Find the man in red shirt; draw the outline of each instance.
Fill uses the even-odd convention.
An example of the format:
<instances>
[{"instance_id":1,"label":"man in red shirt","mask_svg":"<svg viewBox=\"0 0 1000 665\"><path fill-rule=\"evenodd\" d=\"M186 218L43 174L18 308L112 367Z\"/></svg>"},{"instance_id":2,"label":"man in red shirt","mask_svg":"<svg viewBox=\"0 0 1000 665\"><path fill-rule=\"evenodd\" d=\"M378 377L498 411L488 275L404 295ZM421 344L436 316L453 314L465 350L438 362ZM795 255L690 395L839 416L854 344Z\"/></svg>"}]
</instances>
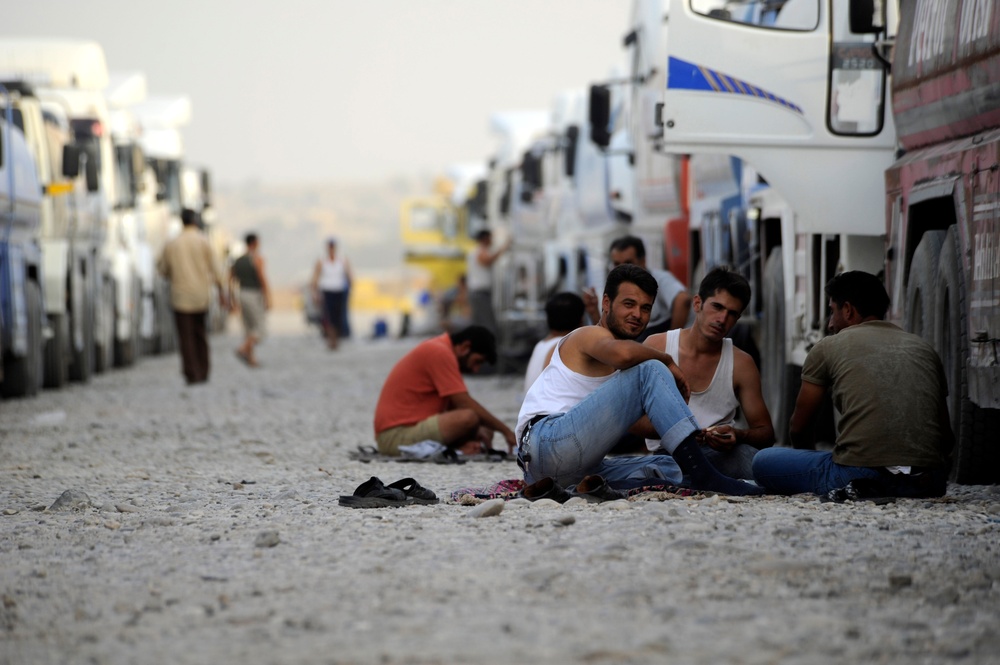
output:
<instances>
[{"instance_id":1,"label":"man in red shirt","mask_svg":"<svg viewBox=\"0 0 1000 665\"><path fill-rule=\"evenodd\" d=\"M476 374L484 362L496 363L496 345L494 335L484 327L474 325L455 333L446 333L420 343L400 360L389 373L375 409L374 429L379 452L389 455L400 455L400 447L426 440L437 441L450 448L460 448L471 442L481 442L488 447L495 432L500 431L507 443L508 451L514 451L515 436L512 430L469 395L461 373Z\"/></svg>"}]
</instances>

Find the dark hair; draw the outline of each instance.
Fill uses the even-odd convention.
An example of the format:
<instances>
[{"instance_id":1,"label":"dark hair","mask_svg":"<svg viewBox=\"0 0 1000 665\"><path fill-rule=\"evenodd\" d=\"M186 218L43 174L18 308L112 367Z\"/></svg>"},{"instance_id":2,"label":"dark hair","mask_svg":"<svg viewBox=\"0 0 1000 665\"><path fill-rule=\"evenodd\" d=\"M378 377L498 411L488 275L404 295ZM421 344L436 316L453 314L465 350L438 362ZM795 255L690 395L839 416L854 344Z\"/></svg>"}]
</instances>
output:
<instances>
[{"instance_id":1,"label":"dark hair","mask_svg":"<svg viewBox=\"0 0 1000 665\"><path fill-rule=\"evenodd\" d=\"M181 218L183 225L187 226L197 224L198 220L198 216L197 212L192 209L188 208L184 208L181 212Z\"/></svg>"},{"instance_id":2,"label":"dark hair","mask_svg":"<svg viewBox=\"0 0 1000 665\"><path fill-rule=\"evenodd\" d=\"M646 252L643 240L636 236L629 235L617 239L612 242L609 251L623 251L631 248L635 249L637 259L641 260L645 258Z\"/></svg>"},{"instance_id":3,"label":"dark hair","mask_svg":"<svg viewBox=\"0 0 1000 665\"><path fill-rule=\"evenodd\" d=\"M658 285L655 279L646 269L634 264L622 264L612 269L608 276L605 286L604 293L613 302L617 296L620 284L624 282L633 283L648 295L655 299L658 291Z\"/></svg>"},{"instance_id":4,"label":"dark hair","mask_svg":"<svg viewBox=\"0 0 1000 665\"><path fill-rule=\"evenodd\" d=\"M742 307L746 308L751 299L751 288L746 279L738 273L733 271L729 266L718 266L707 273L700 283L698 294L703 302L720 290L724 290L741 301Z\"/></svg>"},{"instance_id":5,"label":"dark hair","mask_svg":"<svg viewBox=\"0 0 1000 665\"><path fill-rule=\"evenodd\" d=\"M492 231L488 229L483 229L476 234L475 238L477 242L481 242L488 237L492 238Z\"/></svg>"},{"instance_id":6,"label":"dark hair","mask_svg":"<svg viewBox=\"0 0 1000 665\"><path fill-rule=\"evenodd\" d=\"M256 233L247 233L245 236L245 243L248 247L258 241L258 237Z\"/></svg>"},{"instance_id":7,"label":"dark hair","mask_svg":"<svg viewBox=\"0 0 1000 665\"><path fill-rule=\"evenodd\" d=\"M880 279L874 275L861 271L848 271L837 275L828 282L825 288L828 298L841 306L848 302L856 309L863 318L873 316L883 320L889 306L889 297Z\"/></svg>"},{"instance_id":8,"label":"dark hair","mask_svg":"<svg viewBox=\"0 0 1000 665\"><path fill-rule=\"evenodd\" d=\"M453 345L457 345L467 341L471 341L471 352L483 355L489 364L496 364L497 359L496 342L494 334L488 329L482 326L472 325L460 331L448 334Z\"/></svg>"},{"instance_id":9,"label":"dark hair","mask_svg":"<svg viewBox=\"0 0 1000 665\"><path fill-rule=\"evenodd\" d=\"M580 296L572 292L561 292L552 296L546 303L545 307L548 329L556 331L570 331L580 326L585 309L584 302Z\"/></svg>"}]
</instances>

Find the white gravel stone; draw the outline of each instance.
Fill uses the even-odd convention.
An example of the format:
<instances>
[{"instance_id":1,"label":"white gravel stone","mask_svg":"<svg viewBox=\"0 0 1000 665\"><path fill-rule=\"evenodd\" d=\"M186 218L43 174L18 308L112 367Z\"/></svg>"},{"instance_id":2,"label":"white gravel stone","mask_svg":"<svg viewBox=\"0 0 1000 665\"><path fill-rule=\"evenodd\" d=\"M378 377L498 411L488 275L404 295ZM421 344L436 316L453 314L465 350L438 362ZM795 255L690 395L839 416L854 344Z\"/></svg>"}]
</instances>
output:
<instances>
[{"instance_id":1,"label":"white gravel stone","mask_svg":"<svg viewBox=\"0 0 1000 665\"><path fill-rule=\"evenodd\" d=\"M262 368L252 371L234 357L239 331L212 337L212 377L206 386L185 387L176 355L142 358L135 367L95 375L91 382L0 404L0 663L128 662L359 663L747 663L995 663L1000 649L1000 495L994 487L951 486L943 500L899 500L892 504L822 504L813 496L750 498L657 496L655 501L619 501L602 504L508 501L499 519L464 519L492 502L461 506L449 497L458 487L485 487L520 475L513 462L449 465L349 460L348 453L372 442L372 411L386 373L416 341L348 342L337 353L325 350L317 330L291 331L279 315L259 353ZM439 496L440 505L349 510L336 502L374 474L387 484L410 476ZM471 395L513 426L519 406L521 376L468 377ZM44 512L69 487L95 499L75 510ZM275 532L279 546L253 546L262 532Z\"/></svg>"}]
</instances>

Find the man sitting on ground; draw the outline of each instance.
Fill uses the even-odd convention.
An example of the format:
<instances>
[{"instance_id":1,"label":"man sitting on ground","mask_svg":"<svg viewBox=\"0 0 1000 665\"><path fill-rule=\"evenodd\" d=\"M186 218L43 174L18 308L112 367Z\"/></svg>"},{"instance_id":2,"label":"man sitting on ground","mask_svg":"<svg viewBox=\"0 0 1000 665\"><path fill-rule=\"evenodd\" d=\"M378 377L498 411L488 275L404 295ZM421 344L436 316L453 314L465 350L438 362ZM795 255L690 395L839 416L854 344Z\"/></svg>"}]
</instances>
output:
<instances>
[{"instance_id":1,"label":"man sitting on ground","mask_svg":"<svg viewBox=\"0 0 1000 665\"><path fill-rule=\"evenodd\" d=\"M427 440L436 441L450 448L473 454L490 447L494 433L500 431L511 452L516 442L512 430L469 395L461 373L476 374L484 362L496 363L496 345L494 335L482 326L470 326L457 333L446 333L422 342L400 359L390 372L382 389L374 414L374 429L379 452L398 457L401 447Z\"/></svg>"},{"instance_id":2,"label":"man sitting on ground","mask_svg":"<svg viewBox=\"0 0 1000 665\"><path fill-rule=\"evenodd\" d=\"M677 362L691 386L689 407L702 428L698 434L705 456L714 467L725 475L735 478L753 480L751 463L758 450L773 445L774 431L770 416L762 396L759 372L751 356L736 347L727 336L736 324L751 298L751 288L742 276L723 267L718 267L709 272L702 281L693 300L695 318L692 326L650 336L645 344L670 355ZM741 410L748 427L744 429L736 427L737 408ZM659 447L658 439L646 439L651 450Z\"/></svg>"},{"instance_id":3,"label":"man sitting on ground","mask_svg":"<svg viewBox=\"0 0 1000 665\"><path fill-rule=\"evenodd\" d=\"M645 244L640 237L628 235L614 240L609 249L609 261L613 267L624 264L633 264L648 269L658 283L657 294L647 327L636 340L642 342L650 335L685 326L690 315L692 299L684 284L670 272L665 270L647 268ZM593 288L587 288L583 293L588 315L593 323L598 323L600 316L600 303Z\"/></svg>"},{"instance_id":4,"label":"man sitting on ground","mask_svg":"<svg viewBox=\"0 0 1000 665\"><path fill-rule=\"evenodd\" d=\"M526 392L548 364L552 350L558 341L567 334L581 325L584 312L584 303L581 297L571 292L562 292L554 295L547 301L545 309L549 334L535 345L527 366L524 386Z\"/></svg>"},{"instance_id":5,"label":"man sitting on ground","mask_svg":"<svg viewBox=\"0 0 1000 665\"><path fill-rule=\"evenodd\" d=\"M833 404L840 414L837 439L833 451L775 448L759 451L752 464L755 480L771 493L788 494L811 492L836 498L891 496L914 497L942 496L946 490L948 456L954 441L946 404L947 386L941 362L934 348L923 339L883 320L890 301L881 281L873 275L854 270L834 277L826 286L830 312L829 334L811 349L802 368L802 384L790 422L790 438L796 449L810 444L808 428L827 390L832 390Z\"/></svg>"},{"instance_id":6,"label":"man sitting on ground","mask_svg":"<svg viewBox=\"0 0 1000 665\"><path fill-rule=\"evenodd\" d=\"M518 459L529 485L549 477L563 487L580 482L586 475L597 474L613 485L648 478L665 478L656 467L668 460L671 472L674 460L690 478L694 488L733 494L759 494L759 487L720 475L706 460L696 438L699 428L685 402L689 391L683 374L669 355L634 341L645 329L657 291L657 282L644 268L626 263L610 271L603 294L601 324L581 327L564 337L554 349L549 365L527 392L517 421ZM646 414L661 436L661 446L674 456L606 457L621 437Z\"/></svg>"}]
</instances>

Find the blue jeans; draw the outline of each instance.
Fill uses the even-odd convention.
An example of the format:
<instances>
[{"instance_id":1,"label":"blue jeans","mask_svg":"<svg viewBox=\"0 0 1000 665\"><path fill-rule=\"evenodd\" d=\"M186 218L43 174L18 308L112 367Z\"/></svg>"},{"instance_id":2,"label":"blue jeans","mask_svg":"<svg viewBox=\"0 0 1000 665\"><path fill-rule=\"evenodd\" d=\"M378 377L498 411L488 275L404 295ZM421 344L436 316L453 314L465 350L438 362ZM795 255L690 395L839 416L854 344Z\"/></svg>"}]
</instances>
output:
<instances>
[{"instance_id":1,"label":"blue jeans","mask_svg":"<svg viewBox=\"0 0 1000 665\"><path fill-rule=\"evenodd\" d=\"M645 414L649 416L657 432L661 434L661 445L670 452L698 429L694 418L677 389L674 377L664 365L657 361L647 361L621 372L605 383L564 414L553 414L534 424L520 447L521 458L525 460L525 482L533 483L545 477L551 477L562 486L576 485L585 475L599 474L609 481L643 478L662 479L676 483L680 482L680 470L673 458L665 455L604 458L628 429Z\"/></svg>"},{"instance_id":2,"label":"blue jeans","mask_svg":"<svg viewBox=\"0 0 1000 665\"><path fill-rule=\"evenodd\" d=\"M877 479L881 477L880 471L874 468L841 465L834 462L830 452L822 451L782 448L768 448L759 451L753 458L752 467L754 480L769 493L785 495L810 492L819 495L824 495L833 490L843 488L851 481L857 479Z\"/></svg>"}]
</instances>

